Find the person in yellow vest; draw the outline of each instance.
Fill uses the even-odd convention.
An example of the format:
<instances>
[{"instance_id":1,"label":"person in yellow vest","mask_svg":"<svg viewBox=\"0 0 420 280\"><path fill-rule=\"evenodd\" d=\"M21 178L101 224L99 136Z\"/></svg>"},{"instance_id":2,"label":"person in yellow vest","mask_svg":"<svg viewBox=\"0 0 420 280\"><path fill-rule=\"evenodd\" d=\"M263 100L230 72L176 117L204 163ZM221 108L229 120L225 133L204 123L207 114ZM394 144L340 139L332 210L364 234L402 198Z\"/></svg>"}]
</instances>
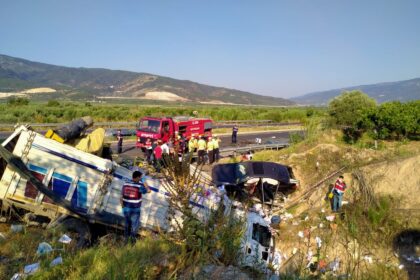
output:
<instances>
[{"instance_id":1,"label":"person in yellow vest","mask_svg":"<svg viewBox=\"0 0 420 280\"><path fill-rule=\"evenodd\" d=\"M188 151L190 154L191 157L195 151L197 147L197 139L193 136L191 136L190 140L188 142Z\"/></svg>"},{"instance_id":2,"label":"person in yellow vest","mask_svg":"<svg viewBox=\"0 0 420 280\"><path fill-rule=\"evenodd\" d=\"M221 140L218 136L219 135L214 135L213 141L214 151L214 161L217 162L218 162L220 158L220 154L219 147Z\"/></svg>"},{"instance_id":3,"label":"person in yellow vest","mask_svg":"<svg viewBox=\"0 0 420 280\"><path fill-rule=\"evenodd\" d=\"M197 147L198 155L198 164L204 164L205 162L205 156L206 152L207 144L205 140L204 136L201 136L200 141L199 139L197 143L198 149Z\"/></svg>"},{"instance_id":4,"label":"person in yellow vest","mask_svg":"<svg viewBox=\"0 0 420 280\"><path fill-rule=\"evenodd\" d=\"M207 147L207 151L209 160L209 164L213 164L214 160L214 142L211 136L208 137Z\"/></svg>"}]
</instances>

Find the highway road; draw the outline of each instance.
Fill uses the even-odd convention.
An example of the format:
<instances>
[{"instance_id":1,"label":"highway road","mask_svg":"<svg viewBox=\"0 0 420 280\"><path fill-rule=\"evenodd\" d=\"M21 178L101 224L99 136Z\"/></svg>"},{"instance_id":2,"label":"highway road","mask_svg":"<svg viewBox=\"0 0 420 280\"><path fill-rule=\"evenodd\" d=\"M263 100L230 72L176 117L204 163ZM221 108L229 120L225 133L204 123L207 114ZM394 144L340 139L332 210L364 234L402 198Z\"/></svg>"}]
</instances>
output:
<instances>
[{"instance_id":1,"label":"highway road","mask_svg":"<svg viewBox=\"0 0 420 280\"><path fill-rule=\"evenodd\" d=\"M220 137L222 141L220 146L221 150L227 147L243 146L248 145L255 144L255 138L261 138L262 144L275 143L289 143L289 133L297 131L266 131L262 132L250 133L251 132L243 133L238 133L237 141L238 143L236 145L231 143L231 135L221 135ZM132 140L123 142L123 151L121 156L125 158L131 158L141 155L141 151L135 148L135 141ZM115 142L110 145L114 154L117 150L117 146Z\"/></svg>"},{"instance_id":2,"label":"highway road","mask_svg":"<svg viewBox=\"0 0 420 280\"><path fill-rule=\"evenodd\" d=\"M262 144L275 143L289 143L289 134L297 131L262 131L260 132L254 132L238 133L237 144L231 144L231 135L221 135L220 137L222 141L221 144L221 149L228 147L242 146L255 144L255 138L261 138ZM141 151L135 148L135 140L126 140L123 144L123 152L121 156L124 158L131 158L141 155ZM12 132L0 132L0 139L6 139ZM117 151L116 142L112 142L111 147L114 154Z\"/></svg>"}]
</instances>

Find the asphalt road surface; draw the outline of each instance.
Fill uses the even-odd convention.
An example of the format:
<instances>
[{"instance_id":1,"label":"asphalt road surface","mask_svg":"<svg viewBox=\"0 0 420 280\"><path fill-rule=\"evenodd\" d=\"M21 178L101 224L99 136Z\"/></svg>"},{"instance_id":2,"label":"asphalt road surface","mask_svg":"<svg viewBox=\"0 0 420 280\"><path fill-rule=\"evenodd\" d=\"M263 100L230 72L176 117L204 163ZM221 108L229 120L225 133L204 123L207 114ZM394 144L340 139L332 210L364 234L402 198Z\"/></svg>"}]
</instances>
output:
<instances>
[{"instance_id":1,"label":"asphalt road surface","mask_svg":"<svg viewBox=\"0 0 420 280\"><path fill-rule=\"evenodd\" d=\"M220 147L222 151L223 148L248 145L255 144L255 138L261 138L262 144L273 142L280 143L288 143L289 139L289 135L292 131L263 131L265 132L251 133L238 133L236 145L231 143L231 135L221 135L220 137L222 141ZM124 158L132 158L141 155L141 151L135 148L135 140L127 140L123 142L123 151L121 155ZM0 132L0 139L6 139L12 132ZM114 154L116 154L117 148L116 143L112 143L111 147Z\"/></svg>"},{"instance_id":2,"label":"asphalt road surface","mask_svg":"<svg viewBox=\"0 0 420 280\"><path fill-rule=\"evenodd\" d=\"M262 145L263 144L271 142L282 143L289 143L289 135L291 131L263 131L265 132L253 133L238 133L236 145L231 143L231 135L221 136L220 137L222 141L220 145L220 149L223 150L223 148L250 145L255 144L255 138L261 138ZM142 155L142 152L140 150L135 148L135 141L132 140L123 142L122 152L121 156L125 158L131 158ZM117 144L112 142L111 148L114 154L116 154L117 148Z\"/></svg>"}]
</instances>

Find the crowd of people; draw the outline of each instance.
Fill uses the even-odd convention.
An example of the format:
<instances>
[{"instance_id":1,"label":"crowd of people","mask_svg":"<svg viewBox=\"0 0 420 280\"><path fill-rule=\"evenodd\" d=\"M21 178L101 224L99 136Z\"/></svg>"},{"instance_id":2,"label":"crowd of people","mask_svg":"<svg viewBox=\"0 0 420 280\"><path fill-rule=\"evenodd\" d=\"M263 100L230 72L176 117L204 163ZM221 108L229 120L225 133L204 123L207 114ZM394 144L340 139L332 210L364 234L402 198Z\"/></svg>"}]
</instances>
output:
<instances>
[{"instance_id":1,"label":"crowd of people","mask_svg":"<svg viewBox=\"0 0 420 280\"><path fill-rule=\"evenodd\" d=\"M157 172L160 172L162 166L166 166L164 160L165 156L177 158L181 161L184 156L186 155L192 158L197 158L197 164L212 164L219 161L220 157L220 152L219 148L221 140L217 135L205 137L206 136L192 136L188 141L183 135L179 136L177 134L175 138L171 138L167 141L158 140L149 138L146 139L145 148L146 159L148 163L154 166Z\"/></svg>"}]
</instances>

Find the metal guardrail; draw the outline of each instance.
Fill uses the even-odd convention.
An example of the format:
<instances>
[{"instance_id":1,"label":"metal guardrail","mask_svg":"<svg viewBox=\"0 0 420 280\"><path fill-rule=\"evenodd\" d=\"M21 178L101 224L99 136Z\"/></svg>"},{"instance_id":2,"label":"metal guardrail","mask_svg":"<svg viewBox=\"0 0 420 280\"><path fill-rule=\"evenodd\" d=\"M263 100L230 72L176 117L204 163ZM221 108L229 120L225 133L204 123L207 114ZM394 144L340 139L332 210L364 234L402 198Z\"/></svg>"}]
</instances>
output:
<instances>
[{"instance_id":1,"label":"metal guardrail","mask_svg":"<svg viewBox=\"0 0 420 280\"><path fill-rule=\"evenodd\" d=\"M225 153L244 152L248 151L265 150L277 150L282 149L289 146L289 143L277 143L273 144L260 144L252 145L237 147L233 147L225 148L220 150L220 153Z\"/></svg>"}]
</instances>

